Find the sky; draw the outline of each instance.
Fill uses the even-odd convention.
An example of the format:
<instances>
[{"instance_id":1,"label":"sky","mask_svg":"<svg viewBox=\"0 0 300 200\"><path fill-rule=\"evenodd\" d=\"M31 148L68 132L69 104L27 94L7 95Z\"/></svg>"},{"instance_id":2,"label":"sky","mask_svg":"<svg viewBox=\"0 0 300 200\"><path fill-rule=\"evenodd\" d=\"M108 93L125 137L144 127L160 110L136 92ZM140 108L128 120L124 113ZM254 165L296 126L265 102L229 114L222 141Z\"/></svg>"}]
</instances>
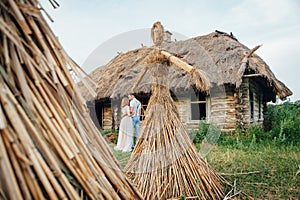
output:
<instances>
[{"instance_id":1,"label":"sky","mask_svg":"<svg viewBox=\"0 0 300 200\"><path fill-rule=\"evenodd\" d=\"M180 0L113 0L109 1L97 0L84 1L80 0L56 0L61 6L54 9L48 1L42 1L42 5L54 21L53 23L48 20L50 26L69 55L88 72L90 72L100 66L105 64L119 53L141 47L142 44L147 46L151 45L150 34L150 29L155 21L160 21L166 29L174 33L173 38L179 40L208 34L217 30L223 31L228 33L232 32L239 41L250 49L259 44L264 45L255 52L269 65L276 77L295 93L288 98L292 101L300 100L300 89L299 84L300 66L300 0L294 0Z\"/></svg>"}]
</instances>

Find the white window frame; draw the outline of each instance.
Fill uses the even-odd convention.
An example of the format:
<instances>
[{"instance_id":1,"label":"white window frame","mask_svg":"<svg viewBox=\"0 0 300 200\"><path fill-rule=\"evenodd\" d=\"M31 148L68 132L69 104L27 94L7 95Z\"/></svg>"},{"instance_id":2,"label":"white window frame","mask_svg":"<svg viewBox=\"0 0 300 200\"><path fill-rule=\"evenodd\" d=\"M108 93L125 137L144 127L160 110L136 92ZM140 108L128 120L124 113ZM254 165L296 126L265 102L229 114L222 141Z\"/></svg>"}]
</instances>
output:
<instances>
[{"instance_id":1,"label":"white window frame","mask_svg":"<svg viewBox=\"0 0 300 200\"><path fill-rule=\"evenodd\" d=\"M205 121L207 122L209 121L208 118L209 115L208 114L209 111L208 106L208 96L206 96L205 99L205 101L192 101L191 98L189 104L190 110L189 121L192 122L198 122L202 119L194 120L196 119L192 119L192 104L196 104L203 103L207 104L205 106L206 117L205 115Z\"/></svg>"}]
</instances>

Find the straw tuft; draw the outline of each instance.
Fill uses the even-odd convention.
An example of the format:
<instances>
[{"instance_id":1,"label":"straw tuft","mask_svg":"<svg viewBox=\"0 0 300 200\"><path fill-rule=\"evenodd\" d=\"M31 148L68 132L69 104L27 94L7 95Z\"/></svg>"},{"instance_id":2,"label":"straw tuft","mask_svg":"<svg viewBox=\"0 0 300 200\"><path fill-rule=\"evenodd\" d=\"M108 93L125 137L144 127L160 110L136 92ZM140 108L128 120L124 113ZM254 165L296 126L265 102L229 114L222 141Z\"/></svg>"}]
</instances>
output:
<instances>
[{"instance_id":1,"label":"straw tuft","mask_svg":"<svg viewBox=\"0 0 300 200\"><path fill-rule=\"evenodd\" d=\"M166 55L161 54L159 50L154 50L148 55L147 60L147 64L161 64L169 66L170 64L170 62Z\"/></svg>"},{"instance_id":2,"label":"straw tuft","mask_svg":"<svg viewBox=\"0 0 300 200\"><path fill-rule=\"evenodd\" d=\"M190 72L191 78L194 81L192 81L195 85L198 90L203 91L208 91L210 88L210 83L205 72L199 69L196 69Z\"/></svg>"},{"instance_id":3,"label":"straw tuft","mask_svg":"<svg viewBox=\"0 0 300 200\"><path fill-rule=\"evenodd\" d=\"M122 172L107 144L91 120L88 110L72 78L70 71L78 77L78 67L66 53L45 21L40 11L40 6L37 1L9 0L1 0L0 5L0 105L0 191L1 199L133 199L142 199L141 195L130 183Z\"/></svg>"}]
</instances>

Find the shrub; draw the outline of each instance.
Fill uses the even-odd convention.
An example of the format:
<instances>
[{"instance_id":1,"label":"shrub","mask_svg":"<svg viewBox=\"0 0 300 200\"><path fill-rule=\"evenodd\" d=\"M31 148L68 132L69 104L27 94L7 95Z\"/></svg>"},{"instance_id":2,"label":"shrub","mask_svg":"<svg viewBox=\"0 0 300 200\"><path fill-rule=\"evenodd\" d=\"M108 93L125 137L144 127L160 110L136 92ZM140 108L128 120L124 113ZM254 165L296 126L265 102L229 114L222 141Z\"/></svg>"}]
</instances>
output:
<instances>
[{"instance_id":1,"label":"shrub","mask_svg":"<svg viewBox=\"0 0 300 200\"><path fill-rule=\"evenodd\" d=\"M247 128L246 134L249 140L250 139L252 142L254 137L255 138L257 142L264 141L268 140L269 135L268 133L264 131L264 129L258 126L254 125L255 126L251 126L248 130Z\"/></svg>"},{"instance_id":2,"label":"shrub","mask_svg":"<svg viewBox=\"0 0 300 200\"><path fill-rule=\"evenodd\" d=\"M192 131L191 136L192 141L196 144L203 141L210 144L214 144L217 140L220 145L230 146L241 149L250 148L255 148L257 143L269 143L291 145L298 145L300 142L300 101L296 101L295 103L289 102L285 102L281 104L268 104L268 113L264 117L264 129L259 127L255 125L251 127L245 131L237 128L235 132L231 133L221 133L220 129L216 126L206 123L203 119L199 123L198 130Z\"/></svg>"},{"instance_id":3,"label":"shrub","mask_svg":"<svg viewBox=\"0 0 300 200\"><path fill-rule=\"evenodd\" d=\"M275 141L287 144L291 144L299 143L300 131L299 133L300 125L300 101L297 101L294 103L288 101L281 104L277 104L275 105L269 104L268 107L268 112L265 118L264 122L265 128L269 133L269 137Z\"/></svg>"},{"instance_id":4,"label":"shrub","mask_svg":"<svg viewBox=\"0 0 300 200\"><path fill-rule=\"evenodd\" d=\"M194 143L201 143L204 139L206 143L214 144L218 140L221 133L221 132L220 128L212 124L206 123L205 120L201 120L199 123L198 128L197 130L193 130L191 133L191 138Z\"/></svg>"},{"instance_id":5,"label":"shrub","mask_svg":"<svg viewBox=\"0 0 300 200\"><path fill-rule=\"evenodd\" d=\"M191 140L196 144L197 143L201 143L203 139L204 139L208 129L209 125L210 124L208 124L203 120L201 120L198 125L198 129L194 130L193 129L190 135Z\"/></svg>"}]
</instances>

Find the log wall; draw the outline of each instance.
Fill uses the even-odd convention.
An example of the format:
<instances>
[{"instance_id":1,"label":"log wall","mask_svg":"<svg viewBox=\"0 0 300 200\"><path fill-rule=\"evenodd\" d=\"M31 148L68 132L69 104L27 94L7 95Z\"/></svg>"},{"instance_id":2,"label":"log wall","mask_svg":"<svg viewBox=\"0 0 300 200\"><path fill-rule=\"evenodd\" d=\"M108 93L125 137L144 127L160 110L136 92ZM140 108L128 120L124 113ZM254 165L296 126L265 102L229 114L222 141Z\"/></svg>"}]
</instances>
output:
<instances>
[{"instance_id":1,"label":"log wall","mask_svg":"<svg viewBox=\"0 0 300 200\"><path fill-rule=\"evenodd\" d=\"M248 78L244 78L241 85L236 91L235 96L236 107L235 105L236 111L236 119L237 127L241 129L248 128L250 124L249 101L249 80Z\"/></svg>"},{"instance_id":2,"label":"log wall","mask_svg":"<svg viewBox=\"0 0 300 200\"><path fill-rule=\"evenodd\" d=\"M192 122L191 117L191 101L189 98L185 97L177 97L179 98L175 101L174 102L176 106L180 116L181 121L188 131L192 130L193 129L197 129L198 127L199 121L193 120Z\"/></svg>"},{"instance_id":3,"label":"log wall","mask_svg":"<svg viewBox=\"0 0 300 200\"><path fill-rule=\"evenodd\" d=\"M188 122L190 113L188 109L187 109L190 102L191 101L187 98L179 98L178 100L174 101L175 104L179 113L181 122L184 124L186 124Z\"/></svg>"},{"instance_id":4,"label":"log wall","mask_svg":"<svg viewBox=\"0 0 300 200\"><path fill-rule=\"evenodd\" d=\"M266 109L266 102L263 101L263 91L261 87L254 79L248 78L244 78L240 88L238 88L236 94L235 93L236 105L236 112L237 124L239 128L243 129L248 128L252 125L256 125L262 127L263 125L263 116ZM253 93L253 114L251 114L251 107L250 94Z\"/></svg>"},{"instance_id":5,"label":"log wall","mask_svg":"<svg viewBox=\"0 0 300 200\"><path fill-rule=\"evenodd\" d=\"M210 118L208 122L209 122L220 127L223 132L227 132L234 131L235 129L236 121L236 117L234 91L232 86L223 86L225 87L214 88L211 90L210 99L211 103L210 108Z\"/></svg>"},{"instance_id":6,"label":"log wall","mask_svg":"<svg viewBox=\"0 0 300 200\"><path fill-rule=\"evenodd\" d=\"M266 108L266 104L263 100L263 93L259 85L254 81L248 78L244 78L240 88L237 88L233 85L227 85L223 87L216 87L211 90L209 95L207 98L206 109L207 117L206 119L207 123L211 123L220 127L223 132L230 132L235 131L237 127L241 129L248 128L250 125L255 124L261 126L263 125L263 114ZM199 120L191 120L191 99L184 95L175 98L177 99L174 102L178 110L182 122L188 130L197 129L199 124ZM118 120L118 113L117 109L113 109L110 107L103 107L102 125L104 130L109 129L118 129L118 124L120 120ZM249 100L250 90L253 92L253 118L251 118L250 99ZM259 103L262 106L259 108Z\"/></svg>"},{"instance_id":7,"label":"log wall","mask_svg":"<svg viewBox=\"0 0 300 200\"><path fill-rule=\"evenodd\" d=\"M236 122L235 111L235 103L234 92L232 88L217 88L210 91L210 94L207 99L206 106L206 111L207 115L206 122L211 123L220 127L222 131L227 132L234 131ZM191 100L188 98L179 97L175 102L182 122L186 127L189 130L193 129L197 129L199 124L199 120L191 120Z\"/></svg>"}]
</instances>

